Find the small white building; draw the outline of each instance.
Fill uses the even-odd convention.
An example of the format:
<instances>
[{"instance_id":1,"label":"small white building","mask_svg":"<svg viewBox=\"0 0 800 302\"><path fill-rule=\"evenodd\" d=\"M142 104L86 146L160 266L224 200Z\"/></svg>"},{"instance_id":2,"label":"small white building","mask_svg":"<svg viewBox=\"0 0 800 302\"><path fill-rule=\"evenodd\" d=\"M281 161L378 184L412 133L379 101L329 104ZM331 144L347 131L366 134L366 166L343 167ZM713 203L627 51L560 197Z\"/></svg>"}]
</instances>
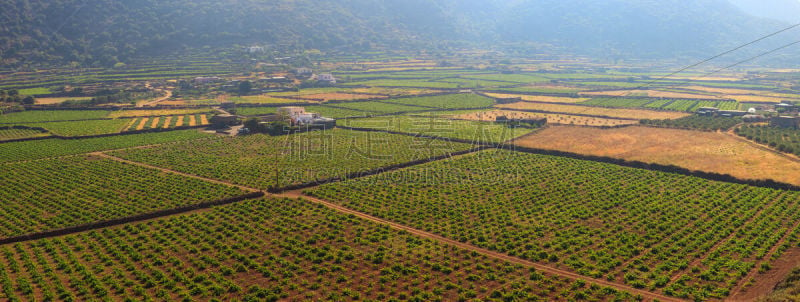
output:
<instances>
[{"instance_id":1,"label":"small white building","mask_svg":"<svg viewBox=\"0 0 800 302\"><path fill-rule=\"evenodd\" d=\"M290 118L294 119L298 117L303 114L306 114L305 108L303 107L290 106L288 107L282 107L278 108L277 113L280 115L284 115L289 117Z\"/></svg>"},{"instance_id":2,"label":"small white building","mask_svg":"<svg viewBox=\"0 0 800 302\"><path fill-rule=\"evenodd\" d=\"M324 74L320 74L316 76L316 80L322 82L327 82L331 84L336 84L336 80L334 76L332 74L328 73Z\"/></svg>"}]
</instances>

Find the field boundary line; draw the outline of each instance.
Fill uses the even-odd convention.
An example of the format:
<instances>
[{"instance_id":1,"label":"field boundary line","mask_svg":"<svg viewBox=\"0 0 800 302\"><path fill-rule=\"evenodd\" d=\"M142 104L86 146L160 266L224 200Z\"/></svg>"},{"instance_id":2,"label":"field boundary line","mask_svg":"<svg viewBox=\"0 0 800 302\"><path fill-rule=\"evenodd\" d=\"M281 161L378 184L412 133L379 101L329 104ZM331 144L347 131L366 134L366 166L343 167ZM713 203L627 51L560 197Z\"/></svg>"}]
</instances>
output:
<instances>
[{"instance_id":1,"label":"field boundary line","mask_svg":"<svg viewBox=\"0 0 800 302\"><path fill-rule=\"evenodd\" d=\"M478 253L482 255L516 264L532 267L543 272L575 280L583 280L603 286L615 288L635 295L637 294L647 298L662 301L685 301L681 299L660 294L601 279L597 279L572 272L529 261L502 253L489 250L432 233L394 222L380 218L336 204L335 203L301 193L302 192L293 191L273 196L277 197L298 198L319 204L342 213L351 215L376 223L388 226L396 230L405 231L417 236L447 244L460 248Z\"/></svg>"}]
</instances>

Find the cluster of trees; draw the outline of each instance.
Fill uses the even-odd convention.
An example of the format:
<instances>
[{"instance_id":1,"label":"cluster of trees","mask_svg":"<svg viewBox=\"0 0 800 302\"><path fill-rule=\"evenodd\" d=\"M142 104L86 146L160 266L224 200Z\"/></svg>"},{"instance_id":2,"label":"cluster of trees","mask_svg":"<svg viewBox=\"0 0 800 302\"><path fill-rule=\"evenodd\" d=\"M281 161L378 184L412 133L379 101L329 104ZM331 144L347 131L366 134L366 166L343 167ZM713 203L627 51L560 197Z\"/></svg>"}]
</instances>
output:
<instances>
[{"instance_id":1,"label":"cluster of trees","mask_svg":"<svg viewBox=\"0 0 800 302\"><path fill-rule=\"evenodd\" d=\"M677 119L672 119L654 120L646 119L640 120L640 124L649 126L682 129L705 130L726 130L742 122L742 119L737 117L710 117L693 115L688 117Z\"/></svg>"},{"instance_id":2,"label":"cluster of trees","mask_svg":"<svg viewBox=\"0 0 800 302\"><path fill-rule=\"evenodd\" d=\"M35 104L35 98L32 96L28 96L20 95L18 90L12 90L0 90L0 103L19 103L29 105Z\"/></svg>"},{"instance_id":3,"label":"cluster of trees","mask_svg":"<svg viewBox=\"0 0 800 302\"><path fill-rule=\"evenodd\" d=\"M755 142L769 145L769 146L777 149L782 152L791 153L798 155L800 155L800 131L796 129L792 129L776 127L753 125L748 125L735 129L737 134Z\"/></svg>"}]
</instances>

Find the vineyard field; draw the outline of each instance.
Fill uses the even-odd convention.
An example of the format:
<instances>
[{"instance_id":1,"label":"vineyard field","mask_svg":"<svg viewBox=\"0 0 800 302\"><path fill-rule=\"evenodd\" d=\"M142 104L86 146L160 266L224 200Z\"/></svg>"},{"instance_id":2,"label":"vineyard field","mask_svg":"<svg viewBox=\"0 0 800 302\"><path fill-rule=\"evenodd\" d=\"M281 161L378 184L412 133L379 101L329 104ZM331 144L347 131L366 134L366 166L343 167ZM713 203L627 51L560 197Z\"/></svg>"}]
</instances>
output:
<instances>
[{"instance_id":1,"label":"vineyard field","mask_svg":"<svg viewBox=\"0 0 800 302\"><path fill-rule=\"evenodd\" d=\"M782 152L791 153L800 156L800 130L766 126L749 125L737 128L735 130L738 135L754 141L758 143L764 144L777 149Z\"/></svg>"},{"instance_id":2,"label":"vineyard field","mask_svg":"<svg viewBox=\"0 0 800 302\"><path fill-rule=\"evenodd\" d=\"M406 112L423 111L430 110L430 108L421 107L395 104L391 103L375 102L349 102L347 103L343 103L331 104L330 106L340 107L342 108L368 112L374 112L382 114L394 113L401 112Z\"/></svg>"},{"instance_id":3,"label":"vineyard field","mask_svg":"<svg viewBox=\"0 0 800 302\"><path fill-rule=\"evenodd\" d=\"M450 94L448 95L426 97L408 98L388 100L386 101L389 102L400 104L435 108L448 109L471 108L476 108L489 107L494 104L494 100L489 98L473 94Z\"/></svg>"},{"instance_id":4,"label":"vineyard field","mask_svg":"<svg viewBox=\"0 0 800 302\"><path fill-rule=\"evenodd\" d=\"M188 115L144 117L140 118L128 119L125 124L126 126L125 131L145 130L152 129L169 129L177 127L196 126L204 126L209 125L208 119L209 119L208 115L202 114L197 115ZM193 119L189 117L193 117L194 125L189 122Z\"/></svg>"},{"instance_id":5,"label":"vineyard field","mask_svg":"<svg viewBox=\"0 0 800 302\"><path fill-rule=\"evenodd\" d=\"M28 111L16 112L4 114L0 114L0 123L7 124L34 123L40 122L63 121L94 119L107 118L110 112L109 111L95 110L53 110L51 111Z\"/></svg>"},{"instance_id":6,"label":"vineyard field","mask_svg":"<svg viewBox=\"0 0 800 302\"><path fill-rule=\"evenodd\" d=\"M336 125L357 128L365 128L386 131L400 132L423 136L451 138L476 142L499 143L521 136L532 131L532 129L512 126L490 122L473 121L449 119L436 114L431 114L427 116L393 116L358 119L339 120Z\"/></svg>"},{"instance_id":7,"label":"vineyard field","mask_svg":"<svg viewBox=\"0 0 800 302\"><path fill-rule=\"evenodd\" d=\"M29 300L35 297L64 300L121 300L127 298L142 300L242 300L246 301L303 300L412 300L425 301L471 299L500 301L512 298L557 301L567 301L577 299L636 301L631 294L587 283L553 276L424 239L329 210L302 200L282 199L263 199L215 208L211 210L56 238L0 247L0 297L9 300Z\"/></svg>"},{"instance_id":8,"label":"vineyard field","mask_svg":"<svg viewBox=\"0 0 800 302\"><path fill-rule=\"evenodd\" d=\"M605 108L601 107L540 103L518 102L516 103L495 105L495 107L500 109L521 110L535 110L555 113L574 114L582 114L600 116L635 119L671 119L685 117L689 114L679 112L657 111L640 109L618 108Z\"/></svg>"},{"instance_id":9,"label":"vineyard field","mask_svg":"<svg viewBox=\"0 0 800 302\"><path fill-rule=\"evenodd\" d=\"M134 215L242 195L247 193L229 186L213 184L189 178L129 165L110 160L92 156L72 156L74 157L18 163L4 164L0 180L3 185L2 196L3 202L0 213L0 236L7 237L61 228Z\"/></svg>"},{"instance_id":10,"label":"vineyard field","mask_svg":"<svg viewBox=\"0 0 800 302\"><path fill-rule=\"evenodd\" d=\"M27 129L19 129L7 127L8 128L0 128L0 142L11 140L30 138L37 137L49 136L50 134L46 132L43 132L39 130Z\"/></svg>"},{"instance_id":11,"label":"vineyard field","mask_svg":"<svg viewBox=\"0 0 800 302\"><path fill-rule=\"evenodd\" d=\"M169 132L137 134L96 138L65 140L52 139L35 141L13 142L0 144L0 163L26 160L30 160L100 151L134 147L154 144L158 144L209 137L210 135L194 130L182 130Z\"/></svg>"},{"instance_id":12,"label":"vineyard field","mask_svg":"<svg viewBox=\"0 0 800 302\"><path fill-rule=\"evenodd\" d=\"M119 133L129 121L128 119L114 119L112 120L96 120L74 121L39 123L26 123L21 125L32 127L37 127L44 128L56 135L69 137L76 136L87 136L107 134Z\"/></svg>"},{"instance_id":13,"label":"vineyard field","mask_svg":"<svg viewBox=\"0 0 800 302\"><path fill-rule=\"evenodd\" d=\"M353 173L360 173L379 168L470 149L471 145L375 132L361 132L336 129L332 130L305 132L301 134L280 136L254 135L232 138L221 138L183 142L167 146L142 149L130 149L112 153L117 156L130 160L155 165L209 178L228 181L241 185L264 189L324 180L335 177L343 177Z\"/></svg>"},{"instance_id":14,"label":"vineyard field","mask_svg":"<svg viewBox=\"0 0 800 302\"><path fill-rule=\"evenodd\" d=\"M621 167L608 164L557 157L491 150L360 179L325 185L306 191L311 195L333 201L350 208L482 247L550 265L570 269L587 276L612 280L682 298L705 299L726 297L745 275L760 265L767 265L774 255L769 251L783 238L790 238L778 252L796 243L800 193L781 191L713 181L667 173Z\"/></svg>"}]
</instances>

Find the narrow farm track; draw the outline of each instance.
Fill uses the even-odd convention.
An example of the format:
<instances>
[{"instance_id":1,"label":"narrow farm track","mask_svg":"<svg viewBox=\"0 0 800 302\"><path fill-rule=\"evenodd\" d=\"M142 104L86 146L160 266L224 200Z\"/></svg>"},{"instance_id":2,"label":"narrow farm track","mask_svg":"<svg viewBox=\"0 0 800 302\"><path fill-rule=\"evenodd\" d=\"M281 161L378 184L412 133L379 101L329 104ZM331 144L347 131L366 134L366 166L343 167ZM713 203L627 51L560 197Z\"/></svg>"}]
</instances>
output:
<instances>
[{"instance_id":1,"label":"narrow farm track","mask_svg":"<svg viewBox=\"0 0 800 302\"><path fill-rule=\"evenodd\" d=\"M640 295L645 298L650 300L669 301L683 301L683 300L644 290L638 289L625 285L602 279L597 279L585 276L572 272L555 268L479 247L464 243L438 235L386 220L361 212L353 210L325 200L305 195L298 191L292 191L281 194L273 195L277 197L300 198L319 204L342 213L352 215L370 221L388 226L394 229L408 232L417 236L454 246L481 254L489 257L506 261L512 263L534 268L540 271L559 276L577 280L583 280L603 286L614 288L619 290L626 291L635 295Z\"/></svg>"}]
</instances>

